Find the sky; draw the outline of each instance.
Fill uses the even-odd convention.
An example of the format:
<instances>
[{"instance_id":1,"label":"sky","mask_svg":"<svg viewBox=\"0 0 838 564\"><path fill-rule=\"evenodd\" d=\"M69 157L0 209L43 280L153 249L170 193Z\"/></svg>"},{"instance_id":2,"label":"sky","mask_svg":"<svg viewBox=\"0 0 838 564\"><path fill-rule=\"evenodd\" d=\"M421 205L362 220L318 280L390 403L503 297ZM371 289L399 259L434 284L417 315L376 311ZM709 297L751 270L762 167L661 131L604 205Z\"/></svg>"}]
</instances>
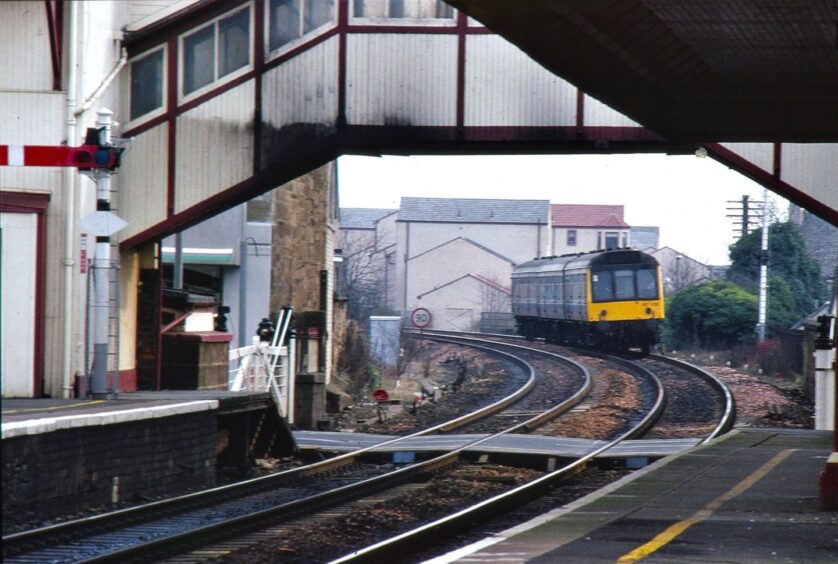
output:
<instances>
[{"instance_id":1,"label":"sky","mask_svg":"<svg viewBox=\"0 0 838 564\"><path fill-rule=\"evenodd\" d=\"M340 207L398 208L400 197L544 199L554 204L615 204L624 206L624 219L630 226L658 226L660 230L660 246L668 246L706 264L719 265L729 264L728 248L735 240L735 234L730 200L740 200L745 194L752 200L763 200L763 187L710 158L653 154L627 155L433 156L388 156L378 157L342 156L337 163ZM769 191L769 198L784 220L789 202Z\"/></svg>"}]
</instances>

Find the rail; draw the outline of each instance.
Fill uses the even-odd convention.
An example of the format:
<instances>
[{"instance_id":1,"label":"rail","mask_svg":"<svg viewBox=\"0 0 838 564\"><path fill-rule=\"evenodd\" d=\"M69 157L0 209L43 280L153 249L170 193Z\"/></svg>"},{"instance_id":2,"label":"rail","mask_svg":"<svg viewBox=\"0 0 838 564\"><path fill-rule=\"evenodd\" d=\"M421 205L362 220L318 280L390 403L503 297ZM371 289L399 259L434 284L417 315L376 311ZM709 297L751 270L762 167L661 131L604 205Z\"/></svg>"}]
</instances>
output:
<instances>
[{"instance_id":1,"label":"rail","mask_svg":"<svg viewBox=\"0 0 838 564\"><path fill-rule=\"evenodd\" d=\"M223 501L251 495L287 483L292 477L311 476L352 464L364 455L386 446L418 436L450 430L451 421L406 436L393 439L343 455L302 467L264 476L241 482L134 507L3 536L4 560L21 555L25 560L31 547L51 545L50 538L76 539L74 551L91 530L114 530L113 535L119 536L123 530L119 525L111 529L110 520L118 518L128 527L152 519L154 515L174 515L190 508ZM349 494L357 489L378 488L420 472L424 468L429 468L454 462L460 452L470 445L464 445L456 451L427 462L413 465L355 484L339 488L333 493L325 492L284 503L271 508L176 533L170 531L165 536L155 539L147 538L145 543L126 546L124 538L120 542L122 546L97 555L89 554L84 561L121 562L156 550L165 551L164 547L174 543L189 542L211 534L226 534L240 527L246 528L269 515L280 516L300 511L309 511L338 493ZM497 355L504 357L521 368L527 376L525 384L510 395L478 410L484 416L499 410L515 399L527 394L532 387L535 377L533 369L529 364L506 353L496 351ZM264 355L259 361L270 368L270 353L282 356L282 346L273 351L271 342L255 345L253 350L239 350L241 359ZM469 421L471 417L460 417L455 423L462 425ZM241 381L244 386L248 379L243 375ZM100 537L94 544L104 544Z\"/></svg>"},{"instance_id":2,"label":"rail","mask_svg":"<svg viewBox=\"0 0 838 564\"><path fill-rule=\"evenodd\" d=\"M643 434L661 415L665 401L663 389L658 379L641 367L635 367L647 377L651 377L657 389L657 394L654 404L647 412L643 419L621 435L568 464L537 479L496 496L480 502L460 511L333 560L330 564L340 564L350 562L384 562L397 560L399 555L452 531L462 529L479 520L496 514L535 498L570 475L583 469L586 465L600 454L612 448L623 441ZM512 429L497 434L512 433ZM476 443L491 439L494 435Z\"/></svg>"}]
</instances>

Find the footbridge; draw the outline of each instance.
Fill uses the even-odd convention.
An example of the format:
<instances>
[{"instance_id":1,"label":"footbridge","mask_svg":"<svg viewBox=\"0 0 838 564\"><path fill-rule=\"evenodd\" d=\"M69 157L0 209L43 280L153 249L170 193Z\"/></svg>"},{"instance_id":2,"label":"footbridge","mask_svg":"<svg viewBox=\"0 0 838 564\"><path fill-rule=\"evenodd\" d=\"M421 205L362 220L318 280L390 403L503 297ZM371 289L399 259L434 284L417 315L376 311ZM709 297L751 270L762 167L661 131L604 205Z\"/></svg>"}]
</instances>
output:
<instances>
[{"instance_id":1,"label":"footbridge","mask_svg":"<svg viewBox=\"0 0 838 564\"><path fill-rule=\"evenodd\" d=\"M126 42L131 70L126 88L131 115L122 135L135 138L120 174L120 212L130 225L122 234L122 247L126 250L160 238L278 186L342 154L631 153L642 152L686 154L701 150L828 220L835 222L838 197L833 181L838 175L838 135L834 129L803 128L784 139L781 131L668 127L679 109L689 113L690 108L656 101L661 89L680 90L679 75L688 83L700 69L687 65L657 82L655 92L641 89L642 80L623 81L628 67L640 76L646 72L612 46L604 49L624 66L614 66L614 79L590 80L592 74L607 77L612 67L601 67L587 74L578 72L580 65L598 63L574 52L574 44L559 43L563 55L545 55L544 42L552 33L541 25L536 37L528 38L524 28L534 5L550 13L544 2L528 2L508 27L498 23L515 3L454 2L504 30L506 38L441 2L422 0L399 2L253 0L197 3L152 24L127 29ZM679 61L680 43L656 43L657 56ZM622 91L626 100L645 99L640 110L628 103L623 113L613 108L625 101L609 92ZM726 97L716 80L706 90ZM660 106L666 120L655 120L654 106ZM822 126L834 122L834 114L819 121ZM576 60L576 64L557 63L558 58ZM791 99L788 110L801 111Z\"/></svg>"}]
</instances>

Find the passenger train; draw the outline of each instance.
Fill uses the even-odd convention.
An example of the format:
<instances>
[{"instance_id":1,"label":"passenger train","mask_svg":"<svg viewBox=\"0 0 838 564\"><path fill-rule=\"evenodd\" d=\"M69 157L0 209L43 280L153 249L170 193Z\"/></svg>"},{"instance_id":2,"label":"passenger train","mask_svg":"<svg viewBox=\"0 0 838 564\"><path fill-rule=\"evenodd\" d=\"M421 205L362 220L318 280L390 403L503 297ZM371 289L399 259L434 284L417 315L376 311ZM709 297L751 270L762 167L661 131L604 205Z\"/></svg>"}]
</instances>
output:
<instances>
[{"instance_id":1,"label":"passenger train","mask_svg":"<svg viewBox=\"0 0 838 564\"><path fill-rule=\"evenodd\" d=\"M653 256L634 249L616 249L537 259L515 266L512 275L512 311L517 323L518 333L530 340L543 337L547 342L600 347L615 350L623 350L636 347L646 352L657 343L659 326L664 318L664 305L659 264Z\"/></svg>"}]
</instances>

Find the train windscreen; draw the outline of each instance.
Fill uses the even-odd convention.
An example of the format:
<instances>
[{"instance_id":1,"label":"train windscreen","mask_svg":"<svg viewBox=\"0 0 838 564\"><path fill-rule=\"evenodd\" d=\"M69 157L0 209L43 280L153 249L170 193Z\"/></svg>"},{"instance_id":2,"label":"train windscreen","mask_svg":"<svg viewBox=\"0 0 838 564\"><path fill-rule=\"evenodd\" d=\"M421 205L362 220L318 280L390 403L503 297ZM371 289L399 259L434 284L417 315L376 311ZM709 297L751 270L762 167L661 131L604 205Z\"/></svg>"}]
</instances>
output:
<instances>
[{"instance_id":1,"label":"train windscreen","mask_svg":"<svg viewBox=\"0 0 838 564\"><path fill-rule=\"evenodd\" d=\"M658 295L656 270L652 268L613 268L609 269L593 270L592 275L592 302L620 301L643 299L657 299Z\"/></svg>"}]
</instances>

